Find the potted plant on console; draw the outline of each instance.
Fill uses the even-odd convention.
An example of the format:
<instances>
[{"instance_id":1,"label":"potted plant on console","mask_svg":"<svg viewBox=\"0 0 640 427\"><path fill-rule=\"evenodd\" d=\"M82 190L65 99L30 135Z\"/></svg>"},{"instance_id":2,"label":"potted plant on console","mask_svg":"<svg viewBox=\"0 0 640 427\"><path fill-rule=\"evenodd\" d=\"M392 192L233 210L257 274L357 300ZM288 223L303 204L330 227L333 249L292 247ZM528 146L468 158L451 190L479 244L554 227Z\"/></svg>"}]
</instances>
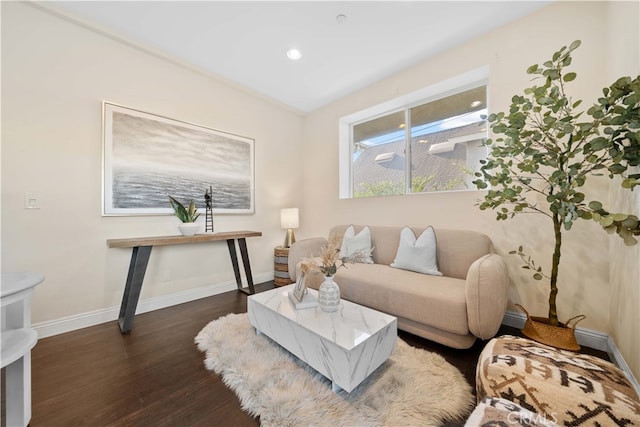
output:
<instances>
[{"instance_id":1,"label":"potted plant on console","mask_svg":"<svg viewBox=\"0 0 640 427\"><path fill-rule=\"evenodd\" d=\"M191 200L187 209L182 203L171 196L168 196L170 201L171 206L174 210L175 216L182 222L178 227L183 236L193 236L198 230L199 226L196 221L200 214L198 213L194 200Z\"/></svg>"},{"instance_id":2,"label":"potted plant on console","mask_svg":"<svg viewBox=\"0 0 640 427\"><path fill-rule=\"evenodd\" d=\"M487 193L479 203L479 209L496 209L498 220L505 220L521 213L538 213L548 217L555 237L550 275L546 274L520 247L510 253L520 256L524 264L523 268L531 270L536 281L547 277L549 283L548 318L528 316L522 332L526 336L557 347L574 350L579 349L574 333L575 324L585 316L577 316L563 324L558 321L556 298L558 291L558 269L560 264L563 232L571 230L573 223L579 219L597 221L608 233L616 233L628 245L636 244L640 229L636 215L610 212L601 201L589 200L581 190L589 176L605 175L612 179L618 175L622 188L632 191L640 182L640 76L620 78L602 91L602 96L586 112L577 110L582 101L575 101L566 93L567 85L577 77L576 73L564 70L572 63L571 53L580 46L580 41L575 41L568 47L563 47L541 66L533 65L526 70L541 83L524 90L524 94L513 96L509 111L492 114L488 118L495 139L487 139L485 144L489 149L488 159L480 161L482 165L474 183L479 189L487 189ZM545 197L541 204L533 198L527 198L529 194Z\"/></svg>"}]
</instances>

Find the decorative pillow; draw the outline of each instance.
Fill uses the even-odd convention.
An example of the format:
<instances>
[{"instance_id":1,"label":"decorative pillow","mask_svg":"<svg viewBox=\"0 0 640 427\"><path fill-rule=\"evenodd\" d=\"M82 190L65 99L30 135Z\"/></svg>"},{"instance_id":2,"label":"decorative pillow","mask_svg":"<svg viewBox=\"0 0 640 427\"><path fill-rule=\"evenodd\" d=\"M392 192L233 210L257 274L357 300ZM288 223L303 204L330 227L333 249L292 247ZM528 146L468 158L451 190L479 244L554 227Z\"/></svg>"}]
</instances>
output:
<instances>
[{"instance_id":1,"label":"decorative pillow","mask_svg":"<svg viewBox=\"0 0 640 427\"><path fill-rule=\"evenodd\" d=\"M400 235L400 242L395 259L391 266L392 267L430 275L442 276L442 274L438 269L436 259L436 238L434 230L430 225L416 240L415 235L411 229L406 226L402 228Z\"/></svg>"},{"instance_id":2,"label":"decorative pillow","mask_svg":"<svg viewBox=\"0 0 640 427\"><path fill-rule=\"evenodd\" d=\"M344 232L340 253L340 258L351 256L360 251L368 257L362 262L365 263L371 264L374 262L371 258L371 236L369 227L365 226L356 236L355 230L353 225L350 225Z\"/></svg>"}]
</instances>

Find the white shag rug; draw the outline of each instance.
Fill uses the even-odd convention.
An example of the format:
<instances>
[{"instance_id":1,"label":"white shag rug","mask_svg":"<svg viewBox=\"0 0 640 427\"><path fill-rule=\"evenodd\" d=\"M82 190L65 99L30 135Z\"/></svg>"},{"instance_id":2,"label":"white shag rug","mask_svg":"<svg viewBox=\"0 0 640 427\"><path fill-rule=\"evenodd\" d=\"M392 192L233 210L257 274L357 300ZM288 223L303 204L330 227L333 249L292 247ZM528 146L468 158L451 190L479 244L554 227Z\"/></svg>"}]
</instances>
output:
<instances>
[{"instance_id":1,"label":"white shag rug","mask_svg":"<svg viewBox=\"0 0 640 427\"><path fill-rule=\"evenodd\" d=\"M206 353L205 364L207 368L222 376L224 383L232 389L238 397L244 410L253 416L259 417L262 426L436 426L448 419L464 420L475 403L471 388L460 371L438 354L411 347L399 338L393 355L350 394L343 391L334 393L328 380L264 335L257 335L246 313L227 315L211 322L200 331L195 340L199 349Z\"/></svg>"}]
</instances>

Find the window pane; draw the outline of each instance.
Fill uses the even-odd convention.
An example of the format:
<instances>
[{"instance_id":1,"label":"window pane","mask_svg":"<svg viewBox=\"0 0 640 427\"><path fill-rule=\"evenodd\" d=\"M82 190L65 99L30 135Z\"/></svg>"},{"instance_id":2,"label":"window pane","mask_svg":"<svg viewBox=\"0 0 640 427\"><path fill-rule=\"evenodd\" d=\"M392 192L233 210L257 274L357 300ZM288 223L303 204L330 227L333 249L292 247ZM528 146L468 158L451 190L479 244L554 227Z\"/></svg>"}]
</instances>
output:
<instances>
[{"instance_id":1,"label":"window pane","mask_svg":"<svg viewBox=\"0 0 640 427\"><path fill-rule=\"evenodd\" d=\"M411 131L411 192L423 192L472 189L473 171L479 169L479 160L486 157L486 148L481 145L486 135L486 118L487 114L486 97L486 85L414 107L410 109Z\"/></svg>"},{"instance_id":2,"label":"window pane","mask_svg":"<svg viewBox=\"0 0 640 427\"><path fill-rule=\"evenodd\" d=\"M384 195L405 194L405 111L400 111L353 126L353 197L367 197Z\"/></svg>"}]
</instances>

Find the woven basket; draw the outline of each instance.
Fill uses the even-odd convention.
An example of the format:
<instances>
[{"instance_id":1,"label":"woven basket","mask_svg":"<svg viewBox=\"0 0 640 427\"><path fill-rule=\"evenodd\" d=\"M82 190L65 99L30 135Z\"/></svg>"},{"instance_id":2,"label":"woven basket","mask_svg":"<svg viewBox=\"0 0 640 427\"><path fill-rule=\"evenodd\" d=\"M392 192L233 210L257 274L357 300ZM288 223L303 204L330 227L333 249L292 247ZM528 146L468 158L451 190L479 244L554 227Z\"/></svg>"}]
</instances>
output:
<instances>
[{"instance_id":1,"label":"woven basket","mask_svg":"<svg viewBox=\"0 0 640 427\"><path fill-rule=\"evenodd\" d=\"M290 279L290 275L288 269L288 262L289 248L279 246L274 248L274 284L277 286L285 286L294 282Z\"/></svg>"},{"instance_id":2,"label":"woven basket","mask_svg":"<svg viewBox=\"0 0 640 427\"><path fill-rule=\"evenodd\" d=\"M562 349L574 351L581 350L577 342L575 336L575 328L576 324L587 317L584 315L579 315L567 320L566 324L559 322L559 326L553 326L549 324L548 318L530 316L526 309L519 304L515 304L516 307L526 314L527 318L524 326L521 330L523 335L538 342Z\"/></svg>"}]
</instances>

